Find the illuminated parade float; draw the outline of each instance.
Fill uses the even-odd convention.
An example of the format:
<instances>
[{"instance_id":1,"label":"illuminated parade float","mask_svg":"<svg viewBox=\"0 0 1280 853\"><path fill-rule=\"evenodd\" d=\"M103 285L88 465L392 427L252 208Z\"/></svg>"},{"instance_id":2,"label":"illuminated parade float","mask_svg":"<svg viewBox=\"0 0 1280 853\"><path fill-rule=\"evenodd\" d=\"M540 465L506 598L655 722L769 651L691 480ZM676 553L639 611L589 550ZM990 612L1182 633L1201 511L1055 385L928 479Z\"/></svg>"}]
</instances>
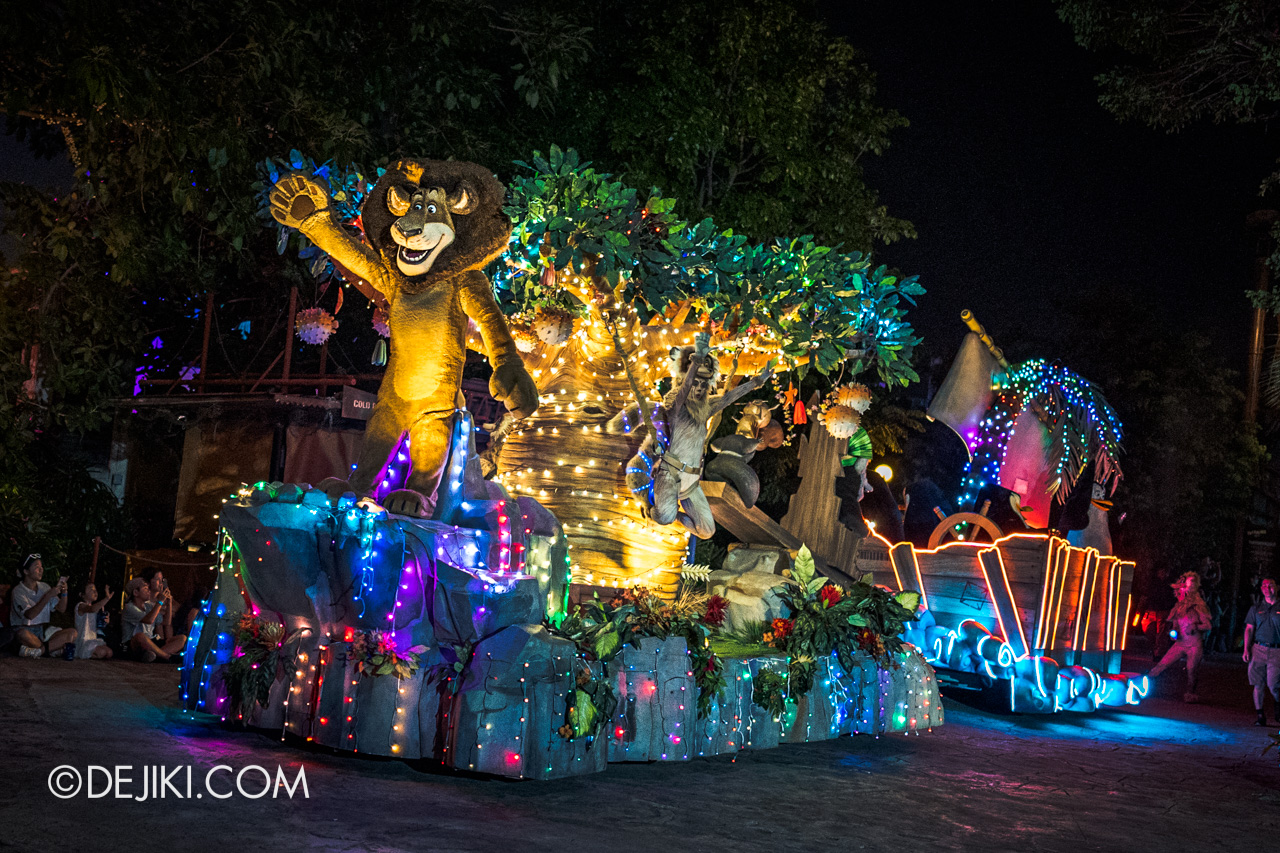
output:
<instances>
[{"instance_id":1,"label":"illuminated parade float","mask_svg":"<svg viewBox=\"0 0 1280 853\"><path fill-rule=\"evenodd\" d=\"M279 224L281 252L292 244L372 300L391 353L356 464L316 484L257 483L229 496L220 516L218 585L194 626L183 665L184 706L339 749L510 777L547 779L600 771L609 761L674 761L854 734L917 733L943 723L937 666L952 683L1007 684L1015 711L1084 710L1136 701L1146 687L1118 672L1132 565L1043 533L1004 531L983 511L944 519L938 533L958 541L921 547L843 523L840 479L862 498L872 446L860 422L872 394L849 378L870 370L886 385L907 385L915 337L904 311L924 289L864 260L802 239L768 245L675 218L673 201L625 187L557 149L506 188L474 164L406 159L370 178L293 158L285 168L269 163L263 206ZM1054 418L1079 415L1081 384L1040 367L1014 369L967 342L961 356L988 373L951 378L939 398L972 419L971 504L1010 467L1020 441L1018 481L1064 497L1087 469L1103 487L1114 482L1119 427L1099 396L1084 407L1112 421L1088 421L1083 445ZM778 447L807 422L800 448L803 484L780 524L754 506L761 484L750 462L758 450ZM459 390L468 347L489 360L489 393L509 411L478 424ZM693 563L693 545L720 525L740 540L716 571ZM337 322L322 309L298 312L299 336L319 343ZM799 400L800 381L809 373L841 376L826 399ZM1053 439L1030 445L1036 424ZM1048 525L1020 515L1024 529Z\"/></svg>"},{"instance_id":2,"label":"illuminated parade float","mask_svg":"<svg viewBox=\"0 0 1280 853\"><path fill-rule=\"evenodd\" d=\"M1119 481L1120 422L1095 386L1066 369L1037 359L1013 368L967 310L962 317L971 327L950 372L928 409L930 418L950 428L969 452L955 505L972 508L949 514L936 505L918 508L936 521L925 541L908 541L901 516L886 518L870 536L859 539L836 521L837 506L823 497L822 472L836 472L843 445L816 423L800 453L815 485L802 488L782 524L839 567L851 572L871 572L877 583L920 592L923 612L905 635L938 670L944 685L977 689L997 688L1017 712L1092 711L1099 707L1137 704L1149 691L1147 676L1120 672L1132 604L1133 564L1112 554L1105 499ZM1047 531L1056 505L1056 529L1075 527L1063 537Z\"/></svg>"}]
</instances>

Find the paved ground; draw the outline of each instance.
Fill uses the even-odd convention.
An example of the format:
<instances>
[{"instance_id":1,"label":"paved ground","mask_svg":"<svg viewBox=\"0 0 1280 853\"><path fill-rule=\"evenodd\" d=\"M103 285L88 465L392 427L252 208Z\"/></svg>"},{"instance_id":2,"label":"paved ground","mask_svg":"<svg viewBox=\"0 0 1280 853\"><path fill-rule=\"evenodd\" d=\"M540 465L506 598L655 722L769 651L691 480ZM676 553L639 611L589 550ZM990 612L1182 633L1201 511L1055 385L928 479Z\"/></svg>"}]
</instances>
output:
<instances>
[{"instance_id":1,"label":"paved ground","mask_svg":"<svg viewBox=\"0 0 1280 853\"><path fill-rule=\"evenodd\" d=\"M549 783L500 781L428 772L399 762L337 755L187 717L176 708L176 671L168 666L0 658L0 849L26 851L340 851L749 851L768 853L826 850L918 851L947 850L1145 851L1262 850L1272 847L1280 829L1280 770L1275 752L1259 757L1268 733L1252 726L1242 664L1225 659L1210 663L1203 690L1211 704L1191 706L1157 696L1135 712L1039 717L998 715L953 699L947 702L948 724L920 737L851 738L687 764L613 765L602 775ZM113 798L57 800L47 789L49 772L59 765L135 765L124 793L140 793L142 765L195 765L195 790L213 765L305 767L309 799L173 799L143 802ZM261 776L250 775L245 790L261 790ZM1162 687L1171 697L1182 689L1172 682ZM214 789L231 787L225 776Z\"/></svg>"}]
</instances>

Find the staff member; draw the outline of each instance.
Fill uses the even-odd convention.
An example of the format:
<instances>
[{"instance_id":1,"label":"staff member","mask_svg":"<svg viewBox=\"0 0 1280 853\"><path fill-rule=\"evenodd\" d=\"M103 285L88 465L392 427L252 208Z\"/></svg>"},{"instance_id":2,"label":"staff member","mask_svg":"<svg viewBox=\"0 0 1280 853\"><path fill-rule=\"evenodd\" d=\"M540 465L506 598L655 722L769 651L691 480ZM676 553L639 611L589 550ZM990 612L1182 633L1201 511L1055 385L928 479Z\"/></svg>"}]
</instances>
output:
<instances>
[{"instance_id":1,"label":"staff member","mask_svg":"<svg viewBox=\"0 0 1280 853\"><path fill-rule=\"evenodd\" d=\"M1280 719L1280 598L1277 594L1277 582L1269 578L1260 582L1263 601L1256 604L1248 611L1245 624L1243 659L1248 665L1248 678L1253 690L1253 698L1257 716L1255 726L1266 726L1266 719L1264 709L1265 691L1269 690L1275 703L1275 716Z\"/></svg>"}]
</instances>

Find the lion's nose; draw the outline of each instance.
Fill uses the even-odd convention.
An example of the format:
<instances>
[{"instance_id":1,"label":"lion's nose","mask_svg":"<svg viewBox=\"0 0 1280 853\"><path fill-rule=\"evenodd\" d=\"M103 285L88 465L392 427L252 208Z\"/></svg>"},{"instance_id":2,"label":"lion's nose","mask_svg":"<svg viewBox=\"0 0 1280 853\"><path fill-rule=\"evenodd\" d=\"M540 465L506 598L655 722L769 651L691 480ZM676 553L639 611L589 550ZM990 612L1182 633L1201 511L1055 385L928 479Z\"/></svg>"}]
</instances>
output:
<instances>
[{"instance_id":1,"label":"lion's nose","mask_svg":"<svg viewBox=\"0 0 1280 853\"><path fill-rule=\"evenodd\" d=\"M393 226L407 239L420 235L424 229L420 226L416 228L407 228L402 222L398 221Z\"/></svg>"}]
</instances>

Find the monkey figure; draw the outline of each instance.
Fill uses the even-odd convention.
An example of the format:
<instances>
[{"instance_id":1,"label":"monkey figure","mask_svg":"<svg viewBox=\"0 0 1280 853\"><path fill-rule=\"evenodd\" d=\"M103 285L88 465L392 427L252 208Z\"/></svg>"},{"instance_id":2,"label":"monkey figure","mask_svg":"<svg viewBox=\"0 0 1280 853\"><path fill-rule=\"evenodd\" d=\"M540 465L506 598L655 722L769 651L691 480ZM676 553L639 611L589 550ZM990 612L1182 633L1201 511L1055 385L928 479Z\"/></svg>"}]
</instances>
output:
<instances>
[{"instance_id":1,"label":"monkey figure","mask_svg":"<svg viewBox=\"0 0 1280 853\"><path fill-rule=\"evenodd\" d=\"M728 482L734 487L746 508L751 509L759 497L760 487L759 477L749 463L759 449L781 446L781 431L769 429L773 424L771 412L772 408L765 401L753 401L746 403L736 425L734 434L720 437L712 441L710 447L717 454L705 464L704 479L715 482Z\"/></svg>"},{"instance_id":2,"label":"monkey figure","mask_svg":"<svg viewBox=\"0 0 1280 853\"><path fill-rule=\"evenodd\" d=\"M318 485L332 497L348 490L369 496L405 432L409 434L412 469L406 487L383 497L385 507L390 513L426 517L432 511L449 441L451 417L456 409L466 351L465 338L469 316L478 326L493 371L489 391L518 417L527 417L538 408L538 391L523 364L482 268L506 249L512 224L502 211L505 188L487 169L473 163L402 159L378 180L360 211L368 244L345 230L333 211L326 188L309 177L296 174L283 177L270 194L271 214L278 222L298 230L387 301L391 352L376 403L366 429L360 456L350 482L331 478Z\"/></svg>"},{"instance_id":3,"label":"monkey figure","mask_svg":"<svg viewBox=\"0 0 1280 853\"><path fill-rule=\"evenodd\" d=\"M718 374L718 366L709 353L709 335L701 333L696 336L694 347L672 348L671 353L671 373L676 385L655 410L653 421L658 434L648 433L638 453L627 464L627 483L633 494L638 495L646 517L663 526L678 521L698 537L705 539L715 534L715 523L708 502L699 485L709 420L742 397L763 385L772 374L773 362L761 373L721 395L708 396Z\"/></svg>"}]
</instances>

